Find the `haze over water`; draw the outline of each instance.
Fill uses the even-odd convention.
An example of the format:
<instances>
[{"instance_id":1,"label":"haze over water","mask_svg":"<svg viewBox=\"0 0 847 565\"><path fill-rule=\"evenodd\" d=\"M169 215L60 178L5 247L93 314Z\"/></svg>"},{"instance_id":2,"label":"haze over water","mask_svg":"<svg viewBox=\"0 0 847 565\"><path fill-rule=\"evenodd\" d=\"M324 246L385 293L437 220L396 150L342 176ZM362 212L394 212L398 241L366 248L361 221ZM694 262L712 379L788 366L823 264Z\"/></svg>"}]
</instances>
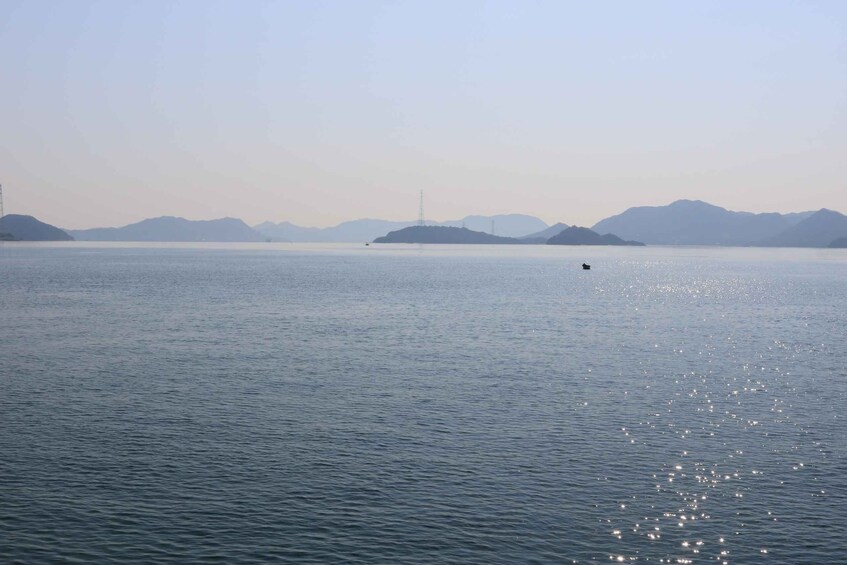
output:
<instances>
[{"instance_id":1,"label":"haze over water","mask_svg":"<svg viewBox=\"0 0 847 565\"><path fill-rule=\"evenodd\" d=\"M847 560L847 288L847 255L841 250L660 248L568 248L548 246L142 245L0 245L0 561L228 562L439 562L832 563Z\"/></svg>"}]
</instances>

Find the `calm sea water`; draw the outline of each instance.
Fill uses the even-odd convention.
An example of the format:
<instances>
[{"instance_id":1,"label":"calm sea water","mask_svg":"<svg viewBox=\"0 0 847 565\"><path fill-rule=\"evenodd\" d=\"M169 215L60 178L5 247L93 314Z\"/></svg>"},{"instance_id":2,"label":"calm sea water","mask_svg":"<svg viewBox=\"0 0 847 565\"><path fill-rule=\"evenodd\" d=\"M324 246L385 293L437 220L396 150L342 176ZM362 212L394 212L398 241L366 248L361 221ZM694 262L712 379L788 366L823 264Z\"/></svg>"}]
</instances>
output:
<instances>
[{"instance_id":1,"label":"calm sea water","mask_svg":"<svg viewBox=\"0 0 847 565\"><path fill-rule=\"evenodd\" d=\"M510 562L847 563L847 251L818 250L277 245L217 246L43 245L3 244L0 255L0 561L474 563Z\"/></svg>"}]
</instances>

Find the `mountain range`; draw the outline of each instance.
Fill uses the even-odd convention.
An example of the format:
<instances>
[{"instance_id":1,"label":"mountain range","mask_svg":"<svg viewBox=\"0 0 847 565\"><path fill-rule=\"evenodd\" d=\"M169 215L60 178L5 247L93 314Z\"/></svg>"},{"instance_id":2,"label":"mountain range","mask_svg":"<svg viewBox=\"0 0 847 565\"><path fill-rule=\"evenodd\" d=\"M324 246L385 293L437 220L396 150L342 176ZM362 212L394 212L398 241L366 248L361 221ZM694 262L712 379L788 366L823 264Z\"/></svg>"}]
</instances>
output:
<instances>
[{"instance_id":1,"label":"mountain range","mask_svg":"<svg viewBox=\"0 0 847 565\"><path fill-rule=\"evenodd\" d=\"M267 237L251 228L240 219L226 218L204 221L194 221L183 218L166 216L157 218L153 218L118 228L97 228L82 230L66 230L78 241L133 241L156 242L260 242L267 241Z\"/></svg>"},{"instance_id":2,"label":"mountain range","mask_svg":"<svg viewBox=\"0 0 847 565\"><path fill-rule=\"evenodd\" d=\"M650 244L683 245L770 246L795 247L827 247L834 239L847 235L847 216L826 209L792 214L735 212L700 201L680 200L666 206L631 208L620 214L603 220L594 225L592 229L601 233L613 232L625 239L635 239Z\"/></svg>"},{"instance_id":3,"label":"mountain range","mask_svg":"<svg viewBox=\"0 0 847 565\"><path fill-rule=\"evenodd\" d=\"M816 212L782 232L757 242L758 245L776 247L828 247L847 236L847 216L828 209L823 209Z\"/></svg>"},{"instance_id":4,"label":"mountain range","mask_svg":"<svg viewBox=\"0 0 847 565\"><path fill-rule=\"evenodd\" d=\"M744 212L734 212L700 201L680 200L666 206L631 208L620 214L603 220L594 225L593 229L602 233L613 232L625 239L635 239L650 244L693 245L750 245L769 237L775 236L812 214L810 213L783 215L776 213L755 214Z\"/></svg>"},{"instance_id":5,"label":"mountain range","mask_svg":"<svg viewBox=\"0 0 847 565\"><path fill-rule=\"evenodd\" d=\"M591 229L599 234L614 234L624 240L633 240L656 245L717 245L734 246L837 247L836 240L847 237L847 216L835 211L825 209L791 214L735 212L700 201L680 200L665 206L635 207L596 223ZM83 241L216 242L311 241L366 242L413 225L418 222L397 222L374 219L354 220L329 228L305 228L286 222L276 223L266 222L252 228L239 219L227 218L204 221L195 221L173 217L154 218L117 228L100 228L81 230L62 230L28 216L9 214L0 219L0 239L43 240L67 240L73 238ZM426 224L444 227L464 227L473 232L495 232L497 236L518 238L523 243L545 243L569 227L563 222L550 226L536 217L516 214L493 216L468 216L461 220Z\"/></svg>"},{"instance_id":6,"label":"mountain range","mask_svg":"<svg viewBox=\"0 0 847 565\"><path fill-rule=\"evenodd\" d=\"M361 219L341 223L335 226L326 228L303 227L287 222L276 223L266 222L253 226L256 230L275 241L308 242L360 242L371 241L390 232L417 225L418 221L391 221L375 219ZM519 214L506 214L491 216L470 215L460 220L442 222L426 221L427 226L464 227L472 231L483 232L504 237L519 237L528 233L546 229L548 225L537 217Z\"/></svg>"}]
</instances>

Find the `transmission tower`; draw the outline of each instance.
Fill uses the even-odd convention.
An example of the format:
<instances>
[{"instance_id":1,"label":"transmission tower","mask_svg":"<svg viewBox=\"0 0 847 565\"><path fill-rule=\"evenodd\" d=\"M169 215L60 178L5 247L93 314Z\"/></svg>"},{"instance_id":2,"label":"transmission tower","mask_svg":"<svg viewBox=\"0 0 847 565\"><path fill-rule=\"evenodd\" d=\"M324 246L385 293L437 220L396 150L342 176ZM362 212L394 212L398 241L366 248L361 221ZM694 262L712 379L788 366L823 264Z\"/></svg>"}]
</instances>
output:
<instances>
[{"instance_id":1,"label":"transmission tower","mask_svg":"<svg viewBox=\"0 0 847 565\"><path fill-rule=\"evenodd\" d=\"M4 216L3 199L2 187L2 184L0 184L0 218L1 220Z\"/></svg>"},{"instance_id":2,"label":"transmission tower","mask_svg":"<svg viewBox=\"0 0 847 565\"><path fill-rule=\"evenodd\" d=\"M424 226L425 222L424 217L424 207L423 194L423 190L420 191L419 207L418 226Z\"/></svg>"}]
</instances>

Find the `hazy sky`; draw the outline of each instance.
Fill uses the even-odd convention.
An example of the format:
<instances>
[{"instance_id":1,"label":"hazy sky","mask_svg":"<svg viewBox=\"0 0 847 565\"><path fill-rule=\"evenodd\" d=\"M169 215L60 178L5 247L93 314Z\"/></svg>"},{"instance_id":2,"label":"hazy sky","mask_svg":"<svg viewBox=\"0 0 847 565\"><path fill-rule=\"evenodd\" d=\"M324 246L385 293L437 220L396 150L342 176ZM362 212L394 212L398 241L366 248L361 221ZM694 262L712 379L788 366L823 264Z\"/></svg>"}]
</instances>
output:
<instances>
[{"instance_id":1,"label":"hazy sky","mask_svg":"<svg viewBox=\"0 0 847 565\"><path fill-rule=\"evenodd\" d=\"M324 226L355 218L415 219L420 188L425 191L427 217L444 221L469 214L528 213L546 220L587 225L634 205L665 204L679 198L702 199L734 210L793 211L828 207L847 213L847 2L726 1L722 2L551 1L285 2L0 0L0 173L7 213L25 213L67 228L121 225L152 216L179 215L197 220L233 215L253 224L267 220Z\"/></svg>"}]
</instances>

